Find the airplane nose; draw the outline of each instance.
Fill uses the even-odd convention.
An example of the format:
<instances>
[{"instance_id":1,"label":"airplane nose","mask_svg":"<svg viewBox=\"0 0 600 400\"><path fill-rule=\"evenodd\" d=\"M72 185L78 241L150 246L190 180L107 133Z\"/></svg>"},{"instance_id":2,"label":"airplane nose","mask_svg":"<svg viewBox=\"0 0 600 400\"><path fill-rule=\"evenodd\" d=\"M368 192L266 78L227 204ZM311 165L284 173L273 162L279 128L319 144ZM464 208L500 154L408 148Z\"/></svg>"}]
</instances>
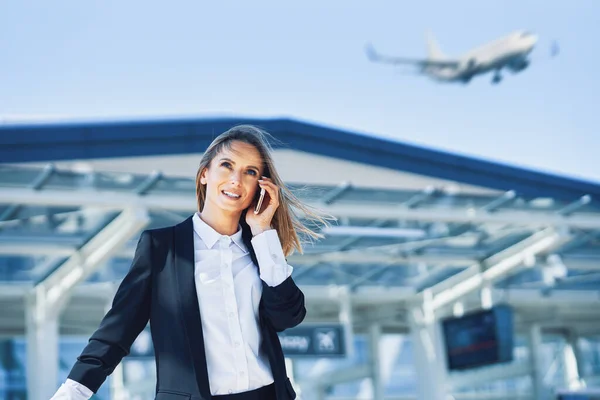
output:
<instances>
[{"instance_id":1,"label":"airplane nose","mask_svg":"<svg viewBox=\"0 0 600 400\"><path fill-rule=\"evenodd\" d=\"M533 47L537 44L539 37L538 35L532 35L530 39L530 46Z\"/></svg>"},{"instance_id":2,"label":"airplane nose","mask_svg":"<svg viewBox=\"0 0 600 400\"><path fill-rule=\"evenodd\" d=\"M538 36L536 35L530 35L530 36L526 38L526 39L523 43L526 52L532 51L535 46L536 45L538 40Z\"/></svg>"}]
</instances>

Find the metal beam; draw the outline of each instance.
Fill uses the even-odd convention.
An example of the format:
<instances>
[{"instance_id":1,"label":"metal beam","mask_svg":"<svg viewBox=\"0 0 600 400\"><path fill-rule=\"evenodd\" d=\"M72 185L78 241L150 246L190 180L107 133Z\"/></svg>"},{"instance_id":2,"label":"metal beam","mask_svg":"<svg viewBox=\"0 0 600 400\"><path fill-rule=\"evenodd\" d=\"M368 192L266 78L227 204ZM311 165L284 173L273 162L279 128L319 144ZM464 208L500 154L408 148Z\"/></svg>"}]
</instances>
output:
<instances>
[{"instance_id":1,"label":"metal beam","mask_svg":"<svg viewBox=\"0 0 600 400\"><path fill-rule=\"evenodd\" d=\"M586 244L590 242L596 242L600 237L600 231L589 232L589 233L580 231L573 240L561 247L560 251L565 252L570 251Z\"/></svg>"},{"instance_id":2,"label":"metal beam","mask_svg":"<svg viewBox=\"0 0 600 400\"><path fill-rule=\"evenodd\" d=\"M358 205L345 205L339 204L325 205L316 201L313 206L321 208L325 212L340 218L346 217L380 219L384 218L416 221L462 223L471 223L476 224L487 223L524 225L540 228L544 228L548 226L587 229L600 229L600 215L596 213L579 213L567 216L542 211L524 210L498 210L494 212L464 208L456 209L411 209L377 203ZM120 210L126 207L140 207L148 209L168 209L176 211L194 212L197 206L192 192L190 196L180 195L154 195L142 197L131 193L126 193L78 190L68 194L63 191L50 190L38 191L20 188L4 188L0 204L11 204L65 206L75 207L92 206L100 208Z\"/></svg>"},{"instance_id":3,"label":"metal beam","mask_svg":"<svg viewBox=\"0 0 600 400\"><path fill-rule=\"evenodd\" d=\"M454 391L463 388L470 388L474 386L484 385L490 382L501 380L506 380L530 375L532 372L532 368L529 362L515 362L508 364L496 365L464 372L448 374L447 384L450 390Z\"/></svg>"},{"instance_id":4,"label":"metal beam","mask_svg":"<svg viewBox=\"0 0 600 400\"><path fill-rule=\"evenodd\" d=\"M370 218L389 218L414 221L461 223L480 224L484 223L524 225L539 228L550 226L589 229L598 229L600 225L600 215L596 213L581 213L570 216L564 216L542 212L515 210L506 210L491 212L460 208L461 209L404 209L393 206L374 203L357 206L353 205L335 205L323 207L323 211L339 217Z\"/></svg>"},{"instance_id":5,"label":"metal beam","mask_svg":"<svg viewBox=\"0 0 600 400\"><path fill-rule=\"evenodd\" d=\"M446 254L442 253L436 254L386 254L367 248L361 251L338 251L315 254L293 254L288 257L288 262L293 265L314 267L320 263L337 263L349 265L368 264L374 264L394 266L407 264L424 263L439 268L462 268L473 265L478 259L477 255L467 256L458 256L454 254ZM24 240L20 241L13 240L6 236L0 242L0 256L10 255L15 256L35 256L68 257L78 249L70 244L48 243L38 243ZM569 270L600 271L600 258L587 255L579 255L575 253L561 256L563 263ZM135 248L129 246L120 249L115 253L115 257L132 258ZM419 279L414 279L416 286ZM430 277L426 275L422 279Z\"/></svg>"},{"instance_id":6,"label":"metal beam","mask_svg":"<svg viewBox=\"0 0 600 400\"><path fill-rule=\"evenodd\" d=\"M385 288L379 287L360 287L351 292L350 298L353 305L362 305L401 302L411 299L415 293L415 289L408 287ZM337 304L340 300L340 296L343 296L342 286L302 285L300 287L304 294L307 300L323 302L328 301L333 301Z\"/></svg>"},{"instance_id":7,"label":"metal beam","mask_svg":"<svg viewBox=\"0 0 600 400\"><path fill-rule=\"evenodd\" d=\"M349 248L354 244L360 241L363 238L360 236L352 236L354 237L350 237L343 242L337 247L335 251L341 251L345 250ZM379 219L368 225L368 227L381 227L389 222L387 219Z\"/></svg>"},{"instance_id":8,"label":"metal beam","mask_svg":"<svg viewBox=\"0 0 600 400\"><path fill-rule=\"evenodd\" d=\"M40 190L43 186L50 178L55 171L54 165L48 163L42 170L36 179L32 182L30 186L32 190L36 191ZM0 216L0 221L6 221L11 219L18 214L20 208L20 204L11 204Z\"/></svg>"},{"instance_id":9,"label":"metal beam","mask_svg":"<svg viewBox=\"0 0 600 400\"><path fill-rule=\"evenodd\" d=\"M159 171L153 171L134 191L139 195L146 195L153 187L157 185L160 180L163 179L163 174Z\"/></svg>"},{"instance_id":10,"label":"metal beam","mask_svg":"<svg viewBox=\"0 0 600 400\"><path fill-rule=\"evenodd\" d=\"M588 290L584 291L576 290L558 290L545 295L538 290L526 289L492 289L492 294L494 298L504 299L517 307L523 306L532 308L541 306L571 308L579 310L588 310L592 313L597 314L596 310L600 307L600 295L598 291ZM412 300L416 291L411 287L394 287L389 288L361 286L351 293L349 297L353 305L360 306L390 304L400 304ZM89 283L81 284L73 289L72 296L79 300L88 299L99 300L109 300L114 294L115 288L113 282ZM339 304L341 295L340 286L308 285L299 285L308 302ZM33 284L23 284L7 282L1 282L0 287L0 298L2 302L21 299L33 288Z\"/></svg>"},{"instance_id":11,"label":"metal beam","mask_svg":"<svg viewBox=\"0 0 600 400\"><path fill-rule=\"evenodd\" d=\"M81 189L70 192L51 190L36 191L24 188L2 188L1 204L21 204L25 205L50 206L95 207L99 209L114 210L121 210L125 208L166 209L181 211L194 212L197 207L193 191L190 196L180 195L161 195L141 196L134 193L124 193L106 190L107 191L98 190L90 191Z\"/></svg>"},{"instance_id":12,"label":"metal beam","mask_svg":"<svg viewBox=\"0 0 600 400\"><path fill-rule=\"evenodd\" d=\"M389 265L410 264L423 262L432 265L445 265L457 267L464 267L476 262L476 257L461 256L442 254L412 255L401 255L385 254L366 249L362 251L354 251L338 252L315 254L291 255L287 258L289 263L298 265L322 263L335 263L351 265L363 264L370 265Z\"/></svg>"},{"instance_id":13,"label":"metal beam","mask_svg":"<svg viewBox=\"0 0 600 400\"><path fill-rule=\"evenodd\" d=\"M336 247L334 251L342 251L346 250L359 241L363 238L360 236L354 236L348 238ZM381 227L389 222L385 219L379 219L368 225L370 227ZM307 269L305 269L305 273L309 271L312 268L320 265L320 262L314 262L316 263L309 264Z\"/></svg>"},{"instance_id":14,"label":"metal beam","mask_svg":"<svg viewBox=\"0 0 600 400\"><path fill-rule=\"evenodd\" d=\"M343 369L337 369L327 373L321 374L317 377L310 377L305 381L298 382L301 387L306 386L312 387L317 386L331 386L343 383L350 382L370 377L371 370L368 365L364 364Z\"/></svg>"},{"instance_id":15,"label":"metal beam","mask_svg":"<svg viewBox=\"0 0 600 400\"><path fill-rule=\"evenodd\" d=\"M416 194L403 203L402 202L401 206L409 208L416 208L421 203L432 197L435 194L441 191L433 186L428 186L421 192Z\"/></svg>"},{"instance_id":16,"label":"metal beam","mask_svg":"<svg viewBox=\"0 0 600 400\"><path fill-rule=\"evenodd\" d=\"M352 184L348 180L340 183L337 187L324 194L320 201L325 204L331 204L352 188Z\"/></svg>"},{"instance_id":17,"label":"metal beam","mask_svg":"<svg viewBox=\"0 0 600 400\"><path fill-rule=\"evenodd\" d=\"M145 209L126 209L95 236L74 253L43 280L35 285L33 292L42 298L48 307L52 307L79 283L86 279L98 266L109 258L128 240L151 221Z\"/></svg>"},{"instance_id":18,"label":"metal beam","mask_svg":"<svg viewBox=\"0 0 600 400\"><path fill-rule=\"evenodd\" d=\"M493 200L487 204L479 208L479 212L486 212L491 213L503 205L511 201L516 197L516 193L512 190L506 192L499 197ZM464 234L475 228L475 225L471 223L462 223L452 227L445 236L437 238L441 243L446 239L451 239ZM410 250L414 252L426 247L429 243L428 239L421 242L413 242L414 244Z\"/></svg>"},{"instance_id":19,"label":"metal beam","mask_svg":"<svg viewBox=\"0 0 600 400\"><path fill-rule=\"evenodd\" d=\"M583 196L577 200L569 204L562 209L558 211L559 214L564 215L569 215L573 213L578 209L590 203L592 199L590 195L585 195Z\"/></svg>"},{"instance_id":20,"label":"metal beam","mask_svg":"<svg viewBox=\"0 0 600 400\"><path fill-rule=\"evenodd\" d=\"M71 256L76 249L76 247L70 245L46 243L38 243L32 240L14 243L10 241L5 241L6 238L2 238L0 242L0 256L8 255L13 256L41 256L64 257Z\"/></svg>"},{"instance_id":21,"label":"metal beam","mask_svg":"<svg viewBox=\"0 0 600 400\"><path fill-rule=\"evenodd\" d=\"M433 264L441 264L459 267L463 267L476 261L475 257L438 254L432 255L388 255L368 249L360 252L354 251L347 251L313 254L293 254L288 257L289 264L302 265L324 263L363 264L399 264L425 262ZM39 243L13 242L15 241L5 242L0 241L0 255L24 255L71 256L77 247L67 244ZM132 258L135 248L127 247L116 252L116 256L127 258Z\"/></svg>"},{"instance_id":22,"label":"metal beam","mask_svg":"<svg viewBox=\"0 0 600 400\"><path fill-rule=\"evenodd\" d=\"M516 198L516 192L513 190L509 190L504 193L496 199L487 204L482 207L482 210L490 212L494 211L513 200Z\"/></svg>"},{"instance_id":23,"label":"metal beam","mask_svg":"<svg viewBox=\"0 0 600 400\"><path fill-rule=\"evenodd\" d=\"M321 232L327 236L349 236L368 237L391 238L421 239L427 236L427 232L422 229L402 228L389 228L365 226L347 226L344 225L340 226L332 226L323 228Z\"/></svg>"},{"instance_id":24,"label":"metal beam","mask_svg":"<svg viewBox=\"0 0 600 400\"><path fill-rule=\"evenodd\" d=\"M540 290L532 289L492 289L492 298L506 299L512 304L519 306L529 306L544 305L550 307L560 307L580 309L583 307L594 305L600 306L600 292L591 290L557 290L547 294L542 293Z\"/></svg>"},{"instance_id":25,"label":"metal beam","mask_svg":"<svg viewBox=\"0 0 600 400\"><path fill-rule=\"evenodd\" d=\"M568 240L568 235L564 232L551 228L547 228L532 235L520 242L490 257L479 264L476 264L436 285L429 289L433 295L432 306L434 310L444 306L486 285L494 282L515 272L516 268L521 266L537 255L557 246Z\"/></svg>"},{"instance_id":26,"label":"metal beam","mask_svg":"<svg viewBox=\"0 0 600 400\"><path fill-rule=\"evenodd\" d=\"M382 273L388 269L390 265L381 265L383 266L376 267L366 273L363 274L351 281L348 286L349 286L350 290L354 290L363 283L376 276Z\"/></svg>"}]
</instances>

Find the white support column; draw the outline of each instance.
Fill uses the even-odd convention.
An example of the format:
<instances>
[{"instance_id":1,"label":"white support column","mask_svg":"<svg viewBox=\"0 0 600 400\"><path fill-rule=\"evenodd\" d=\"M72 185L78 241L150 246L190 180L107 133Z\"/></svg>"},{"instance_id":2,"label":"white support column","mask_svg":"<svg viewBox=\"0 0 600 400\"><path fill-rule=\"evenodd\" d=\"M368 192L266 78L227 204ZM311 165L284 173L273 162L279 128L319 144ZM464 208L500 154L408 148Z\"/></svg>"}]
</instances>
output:
<instances>
[{"instance_id":1,"label":"white support column","mask_svg":"<svg viewBox=\"0 0 600 400\"><path fill-rule=\"evenodd\" d=\"M420 307L416 307L409 311L409 317L417 377L417 400L444 400L446 397L446 366L439 323L433 317L429 310Z\"/></svg>"},{"instance_id":2,"label":"white support column","mask_svg":"<svg viewBox=\"0 0 600 400\"><path fill-rule=\"evenodd\" d=\"M27 384L29 400L46 400L52 397L59 385L58 378L58 362L59 318L62 311L75 287L90 276L97 268L114 254L133 236L149 222L149 217L145 209L126 209L70 257L46 278L35 286L27 296L27 307L26 311L27 325Z\"/></svg>"},{"instance_id":3,"label":"white support column","mask_svg":"<svg viewBox=\"0 0 600 400\"><path fill-rule=\"evenodd\" d=\"M541 351L542 349L542 335L540 325L535 324L530 327L529 336L530 359L532 370L532 376L531 374L533 390L533 400L548 400L546 389L544 382L544 374L545 374Z\"/></svg>"},{"instance_id":4,"label":"white support column","mask_svg":"<svg viewBox=\"0 0 600 400\"><path fill-rule=\"evenodd\" d=\"M580 364L581 366L581 354L579 354L577 342L577 336L575 332L569 331L565 336L565 344L562 351L563 362L564 380L565 387L571 390L582 388Z\"/></svg>"},{"instance_id":5,"label":"white support column","mask_svg":"<svg viewBox=\"0 0 600 400\"><path fill-rule=\"evenodd\" d=\"M125 400L129 398L127 391L124 384L124 371L123 364L119 363L112 373L110 377L110 391L112 400Z\"/></svg>"},{"instance_id":6,"label":"white support column","mask_svg":"<svg viewBox=\"0 0 600 400\"><path fill-rule=\"evenodd\" d=\"M59 358L58 352L59 346L59 313L45 305L44 291L35 291L26 297L26 333L27 345L26 349L27 359L27 381L28 399L35 400L49 399L57 389Z\"/></svg>"},{"instance_id":7,"label":"white support column","mask_svg":"<svg viewBox=\"0 0 600 400\"><path fill-rule=\"evenodd\" d=\"M110 389L110 395L112 400L126 400L131 397L125 387L124 380L124 372L123 363L119 363L116 367L113 372L109 377ZM105 307L105 313L109 311L112 305L112 300L117 291L115 290L113 295L109 298Z\"/></svg>"},{"instance_id":8,"label":"white support column","mask_svg":"<svg viewBox=\"0 0 600 400\"><path fill-rule=\"evenodd\" d=\"M317 400L325 400L326 398L326 387L324 386L319 386L316 388L317 394Z\"/></svg>"},{"instance_id":9,"label":"white support column","mask_svg":"<svg viewBox=\"0 0 600 400\"><path fill-rule=\"evenodd\" d=\"M480 294L481 301L481 305L482 309L491 309L494 303L493 294L492 288L490 284L487 284L482 287Z\"/></svg>"},{"instance_id":10,"label":"white support column","mask_svg":"<svg viewBox=\"0 0 600 400\"><path fill-rule=\"evenodd\" d=\"M569 335L569 339L568 339L571 344L577 365L579 377L585 382L586 374L584 364L584 360L579 340L580 336L578 332L574 330L572 330Z\"/></svg>"},{"instance_id":11,"label":"white support column","mask_svg":"<svg viewBox=\"0 0 600 400\"><path fill-rule=\"evenodd\" d=\"M296 381L295 363L293 358L287 357L286 357L284 361L285 363L287 374L293 387L296 392L297 395L300 399L302 396L301 389Z\"/></svg>"},{"instance_id":12,"label":"white support column","mask_svg":"<svg viewBox=\"0 0 600 400\"><path fill-rule=\"evenodd\" d=\"M339 318L340 322L343 326L345 337L345 343L346 357L352 357L354 354L354 331L353 322L352 303L350 289L346 286L342 286L338 288L338 297L340 305Z\"/></svg>"},{"instance_id":13,"label":"white support column","mask_svg":"<svg viewBox=\"0 0 600 400\"><path fill-rule=\"evenodd\" d=\"M384 400L384 386L382 380L380 357L381 325L377 323L372 323L369 328L369 366L373 391L373 400Z\"/></svg>"},{"instance_id":14,"label":"white support column","mask_svg":"<svg viewBox=\"0 0 600 400\"><path fill-rule=\"evenodd\" d=\"M461 317L464 315L464 303L461 301L456 301L458 302L454 303L452 312L454 317L460 318Z\"/></svg>"}]
</instances>

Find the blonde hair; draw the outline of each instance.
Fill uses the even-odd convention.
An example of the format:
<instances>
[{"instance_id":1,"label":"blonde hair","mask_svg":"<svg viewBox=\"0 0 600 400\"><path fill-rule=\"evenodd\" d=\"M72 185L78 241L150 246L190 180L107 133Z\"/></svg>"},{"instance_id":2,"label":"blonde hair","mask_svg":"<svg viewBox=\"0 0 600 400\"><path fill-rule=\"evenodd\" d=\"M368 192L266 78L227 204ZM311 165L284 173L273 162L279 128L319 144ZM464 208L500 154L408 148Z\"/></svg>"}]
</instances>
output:
<instances>
[{"instance_id":1,"label":"blonde hair","mask_svg":"<svg viewBox=\"0 0 600 400\"><path fill-rule=\"evenodd\" d=\"M328 220L336 220L332 216L324 214L320 211L302 202L285 184L277 172L272 156L272 148L269 142L275 140L269 133L253 125L237 125L216 137L206 150L201 159L196 178L196 193L199 212L203 210L207 188L201 183L200 179L203 171L210 166L211 161L225 148L230 149L233 141L240 141L254 146L258 151L263 161L264 170L263 175L270 178L280 189L280 204L275 213L272 220L272 226L277 231L285 256L291 255L295 248L299 253L303 252L302 242L311 241L323 237L323 235L312 229L308 225L328 225ZM242 229L248 229L243 213L240 222ZM302 212L302 219L298 216L297 211Z\"/></svg>"}]
</instances>

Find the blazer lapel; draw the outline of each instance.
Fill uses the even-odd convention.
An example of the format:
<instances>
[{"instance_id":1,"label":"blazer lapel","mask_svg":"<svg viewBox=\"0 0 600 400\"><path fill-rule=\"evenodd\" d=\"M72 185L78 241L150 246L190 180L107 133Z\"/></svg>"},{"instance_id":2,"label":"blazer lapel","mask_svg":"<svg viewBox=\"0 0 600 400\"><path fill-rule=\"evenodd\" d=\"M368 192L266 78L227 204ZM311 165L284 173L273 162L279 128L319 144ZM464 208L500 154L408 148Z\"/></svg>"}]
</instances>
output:
<instances>
[{"instance_id":1,"label":"blazer lapel","mask_svg":"<svg viewBox=\"0 0 600 400\"><path fill-rule=\"evenodd\" d=\"M194 365L196 377L200 393L204 399L211 399L202 327L195 282L194 267L195 269L194 258L193 225L192 217L190 217L175 227L174 237L175 255L175 266L178 289L177 294L180 298L186 332L189 346Z\"/></svg>"}]
</instances>

